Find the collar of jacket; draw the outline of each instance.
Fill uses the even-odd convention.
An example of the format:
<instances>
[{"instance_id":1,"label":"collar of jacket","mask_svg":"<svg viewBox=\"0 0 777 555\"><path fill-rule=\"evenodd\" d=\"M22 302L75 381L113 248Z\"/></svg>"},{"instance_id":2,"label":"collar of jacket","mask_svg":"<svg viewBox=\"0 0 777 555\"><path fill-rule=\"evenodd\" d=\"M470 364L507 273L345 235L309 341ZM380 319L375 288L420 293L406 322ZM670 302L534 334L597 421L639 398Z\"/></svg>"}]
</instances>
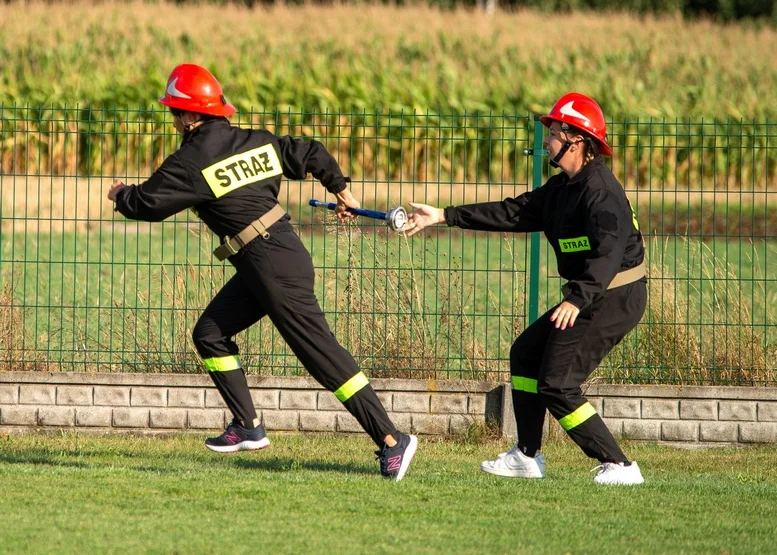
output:
<instances>
[{"instance_id":1,"label":"collar of jacket","mask_svg":"<svg viewBox=\"0 0 777 555\"><path fill-rule=\"evenodd\" d=\"M182 143L192 140L197 135L222 126L223 125L230 126L229 121L225 118L220 118L218 119L213 119L205 121L191 131L185 132Z\"/></svg>"},{"instance_id":2,"label":"collar of jacket","mask_svg":"<svg viewBox=\"0 0 777 555\"><path fill-rule=\"evenodd\" d=\"M595 158L588 163L573 177L567 179L567 185L572 185L586 180L590 175L601 167L604 163L603 157L600 155Z\"/></svg>"}]
</instances>

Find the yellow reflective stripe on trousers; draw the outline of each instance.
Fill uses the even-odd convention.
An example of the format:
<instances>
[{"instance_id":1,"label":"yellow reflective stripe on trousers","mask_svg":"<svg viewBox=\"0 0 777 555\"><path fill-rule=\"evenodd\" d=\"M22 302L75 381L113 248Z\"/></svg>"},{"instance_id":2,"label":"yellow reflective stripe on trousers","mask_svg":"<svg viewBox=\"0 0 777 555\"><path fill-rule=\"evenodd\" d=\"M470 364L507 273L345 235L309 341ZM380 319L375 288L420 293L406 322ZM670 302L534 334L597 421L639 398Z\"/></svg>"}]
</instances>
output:
<instances>
[{"instance_id":1,"label":"yellow reflective stripe on trousers","mask_svg":"<svg viewBox=\"0 0 777 555\"><path fill-rule=\"evenodd\" d=\"M369 384L368 378L366 376L363 372L360 372L352 377L333 393L339 401L344 402L364 387Z\"/></svg>"},{"instance_id":2,"label":"yellow reflective stripe on trousers","mask_svg":"<svg viewBox=\"0 0 777 555\"><path fill-rule=\"evenodd\" d=\"M512 376L512 381L513 389L517 391L523 391L531 393L537 393L537 380L518 376Z\"/></svg>"},{"instance_id":3,"label":"yellow reflective stripe on trousers","mask_svg":"<svg viewBox=\"0 0 777 555\"><path fill-rule=\"evenodd\" d=\"M203 359L203 363L206 369L211 372L215 372L236 370L242 368L238 355L231 355L231 356L207 358L208 359Z\"/></svg>"},{"instance_id":4,"label":"yellow reflective stripe on trousers","mask_svg":"<svg viewBox=\"0 0 777 555\"><path fill-rule=\"evenodd\" d=\"M568 415L560 419L559 422L564 430L568 431L581 424L591 417L596 414L596 409L590 403L586 402L586 403Z\"/></svg>"}]
</instances>

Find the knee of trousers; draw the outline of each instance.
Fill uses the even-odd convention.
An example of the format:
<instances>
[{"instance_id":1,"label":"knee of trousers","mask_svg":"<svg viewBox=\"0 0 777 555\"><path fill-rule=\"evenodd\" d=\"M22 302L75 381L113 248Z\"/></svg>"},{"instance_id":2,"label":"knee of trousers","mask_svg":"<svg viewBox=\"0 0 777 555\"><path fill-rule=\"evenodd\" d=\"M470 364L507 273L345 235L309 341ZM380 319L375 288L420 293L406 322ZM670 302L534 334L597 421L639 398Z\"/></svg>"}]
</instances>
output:
<instances>
[{"instance_id":1,"label":"knee of trousers","mask_svg":"<svg viewBox=\"0 0 777 555\"><path fill-rule=\"evenodd\" d=\"M539 372L538 368L532 368L537 364L529 360L526 356L525 346L521 346L517 341L511 348L509 356L511 376L515 377L516 376L530 378L536 380Z\"/></svg>"},{"instance_id":2,"label":"knee of trousers","mask_svg":"<svg viewBox=\"0 0 777 555\"><path fill-rule=\"evenodd\" d=\"M563 390L557 385L544 379L542 379L537 382L537 394L549 407L557 403L561 403L573 396L569 391Z\"/></svg>"},{"instance_id":3,"label":"knee of trousers","mask_svg":"<svg viewBox=\"0 0 777 555\"><path fill-rule=\"evenodd\" d=\"M540 368L542 365L542 353L537 351L537 345L530 345L519 336L510 348L510 374L536 380L540 372Z\"/></svg>"},{"instance_id":4,"label":"knee of trousers","mask_svg":"<svg viewBox=\"0 0 777 555\"><path fill-rule=\"evenodd\" d=\"M207 323L201 319L196 324L192 332L192 339L195 347L201 357L208 357L213 355L216 345L224 339L216 327L209 323Z\"/></svg>"}]
</instances>

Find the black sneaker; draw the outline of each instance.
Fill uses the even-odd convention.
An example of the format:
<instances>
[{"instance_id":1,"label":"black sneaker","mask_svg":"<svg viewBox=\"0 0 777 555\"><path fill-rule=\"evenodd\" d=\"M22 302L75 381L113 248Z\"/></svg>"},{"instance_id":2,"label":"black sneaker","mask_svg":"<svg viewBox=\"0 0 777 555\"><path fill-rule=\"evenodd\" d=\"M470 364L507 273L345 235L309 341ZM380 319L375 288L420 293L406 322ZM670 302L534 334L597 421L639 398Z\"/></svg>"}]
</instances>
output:
<instances>
[{"instance_id":1,"label":"black sneaker","mask_svg":"<svg viewBox=\"0 0 777 555\"><path fill-rule=\"evenodd\" d=\"M222 453L229 453L244 450L255 450L262 449L269 446L270 442L265 433L264 426L260 425L252 430L247 429L240 425L238 421L234 420L232 422L220 436L215 438L208 438L205 442L206 447L214 451Z\"/></svg>"},{"instance_id":2,"label":"black sneaker","mask_svg":"<svg viewBox=\"0 0 777 555\"><path fill-rule=\"evenodd\" d=\"M383 477L398 481L402 480L416 452L418 443L417 437L412 435L408 435L398 432L397 437L397 444L393 447L388 447L385 443L382 449L375 452L380 462L380 471Z\"/></svg>"}]
</instances>

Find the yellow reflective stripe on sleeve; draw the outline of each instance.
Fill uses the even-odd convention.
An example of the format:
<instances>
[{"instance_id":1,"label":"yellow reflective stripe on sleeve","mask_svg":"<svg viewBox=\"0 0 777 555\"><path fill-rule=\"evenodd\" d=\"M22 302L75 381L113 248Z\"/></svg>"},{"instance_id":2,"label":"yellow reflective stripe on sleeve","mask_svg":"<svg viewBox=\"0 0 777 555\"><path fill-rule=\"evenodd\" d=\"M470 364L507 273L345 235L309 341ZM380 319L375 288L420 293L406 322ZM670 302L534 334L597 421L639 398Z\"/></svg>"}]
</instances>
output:
<instances>
[{"instance_id":1,"label":"yellow reflective stripe on sleeve","mask_svg":"<svg viewBox=\"0 0 777 555\"><path fill-rule=\"evenodd\" d=\"M581 424L591 417L596 414L596 409L590 403L586 402L586 403L568 415L560 419L559 422L564 430L568 431Z\"/></svg>"},{"instance_id":2,"label":"yellow reflective stripe on sleeve","mask_svg":"<svg viewBox=\"0 0 777 555\"><path fill-rule=\"evenodd\" d=\"M209 358L207 359L203 359L203 363L206 369L211 372L215 372L236 370L242 368L238 355L232 355L230 356Z\"/></svg>"},{"instance_id":3,"label":"yellow reflective stripe on sleeve","mask_svg":"<svg viewBox=\"0 0 777 555\"><path fill-rule=\"evenodd\" d=\"M591 249L588 237L582 235L582 237L563 239L559 239L559 247L562 252L571 252L590 251Z\"/></svg>"},{"instance_id":4,"label":"yellow reflective stripe on sleeve","mask_svg":"<svg viewBox=\"0 0 777 555\"><path fill-rule=\"evenodd\" d=\"M344 402L364 387L369 384L368 378L366 376L363 372L360 372L352 377L333 393L339 401Z\"/></svg>"},{"instance_id":5,"label":"yellow reflective stripe on sleeve","mask_svg":"<svg viewBox=\"0 0 777 555\"><path fill-rule=\"evenodd\" d=\"M272 144L267 145L235 155L220 161L200 171L217 199L218 198L240 187L276 176L281 175L283 170L280 160Z\"/></svg>"},{"instance_id":6,"label":"yellow reflective stripe on sleeve","mask_svg":"<svg viewBox=\"0 0 777 555\"><path fill-rule=\"evenodd\" d=\"M513 389L517 391L523 391L531 393L537 393L537 380L532 379L518 376L512 376L512 381Z\"/></svg>"},{"instance_id":7,"label":"yellow reflective stripe on sleeve","mask_svg":"<svg viewBox=\"0 0 777 555\"><path fill-rule=\"evenodd\" d=\"M632 213L632 221L634 226L636 230L639 230L639 223L635 213L633 207L628 199L627 198L627 203L628 203Z\"/></svg>"}]
</instances>

